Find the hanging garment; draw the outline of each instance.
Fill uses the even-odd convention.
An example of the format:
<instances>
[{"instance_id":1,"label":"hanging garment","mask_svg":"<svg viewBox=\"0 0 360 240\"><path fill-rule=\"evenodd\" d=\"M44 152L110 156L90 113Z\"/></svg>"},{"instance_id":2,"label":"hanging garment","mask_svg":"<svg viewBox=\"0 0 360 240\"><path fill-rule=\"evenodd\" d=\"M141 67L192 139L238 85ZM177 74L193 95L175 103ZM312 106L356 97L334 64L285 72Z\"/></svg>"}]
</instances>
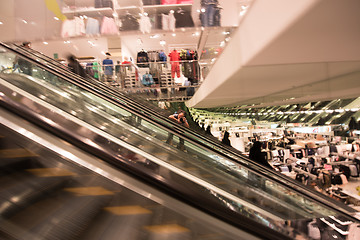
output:
<instances>
[{"instance_id":1,"label":"hanging garment","mask_svg":"<svg viewBox=\"0 0 360 240\"><path fill-rule=\"evenodd\" d=\"M180 54L175 50L173 50L169 55L169 56L171 63L171 70L172 78L175 79L175 73L177 77L180 78L180 62L179 64L180 58Z\"/></svg>"},{"instance_id":2,"label":"hanging garment","mask_svg":"<svg viewBox=\"0 0 360 240\"><path fill-rule=\"evenodd\" d=\"M75 23L75 36L85 35L84 34L86 33L85 29L85 25L84 20L79 17L75 17L74 19Z\"/></svg>"},{"instance_id":3,"label":"hanging garment","mask_svg":"<svg viewBox=\"0 0 360 240\"><path fill-rule=\"evenodd\" d=\"M166 52L161 51L159 54L159 60L163 62L166 62L167 61L167 57L165 53Z\"/></svg>"},{"instance_id":4,"label":"hanging garment","mask_svg":"<svg viewBox=\"0 0 360 240\"><path fill-rule=\"evenodd\" d=\"M161 0L143 0L143 5L160 5L161 4Z\"/></svg>"},{"instance_id":5,"label":"hanging garment","mask_svg":"<svg viewBox=\"0 0 360 240\"><path fill-rule=\"evenodd\" d=\"M177 0L161 0L161 4L164 5L177 4Z\"/></svg>"},{"instance_id":6,"label":"hanging garment","mask_svg":"<svg viewBox=\"0 0 360 240\"><path fill-rule=\"evenodd\" d=\"M180 9L176 11L175 10L174 16L176 20L176 28L189 27L194 27L194 23L190 12Z\"/></svg>"},{"instance_id":7,"label":"hanging garment","mask_svg":"<svg viewBox=\"0 0 360 240\"><path fill-rule=\"evenodd\" d=\"M172 62L171 65L171 74L173 79L175 78L175 74L176 74L177 78L180 78L180 66L179 62Z\"/></svg>"},{"instance_id":8,"label":"hanging garment","mask_svg":"<svg viewBox=\"0 0 360 240\"><path fill-rule=\"evenodd\" d=\"M102 23L101 26L101 34L118 34L119 32L117 27L113 18L103 17Z\"/></svg>"},{"instance_id":9,"label":"hanging garment","mask_svg":"<svg viewBox=\"0 0 360 240\"><path fill-rule=\"evenodd\" d=\"M356 165L349 165L350 172L350 176L353 177L359 177L358 169L357 169Z\"/></svg>"},{"instance_id":10,"label":"hanging garment","mask_svg":"<svg viewBox=\"0 0 360 240\"><path fill-rule=\"evenodd\" d=\"M177 4L193 4L193 0L177 0Z\"/></svg>"},{"instance_id":11,"label":"hanging garment","mask_svg":"<svg viewBox=\"0 0 360 240\"><path fill-rule=\"evenodd\" d=\"M170 12L169 15L169 20L168 18L169 24L169 30L171 31L175 31L176 25L176 20L174 16L174 13Z\"/></svg>"},{"instance_id":12,"label":"hanging garment","mask_svg":"<svg viewBox=\"0 0 360 240\"><path fill-rule=\"evenodd\" d=\"M169 16L165 14L162 14L162 29L165 30L169 30Z\"/></svg>"},{"instance_id":13,"label":"hanging garment","mask_svg":"<svg viewBox=\"0 0 360 240\"><path fill-rule=\"evenodd\" d=\"M113 74L113 61L110 59L105 59L103 60L104 74L107 76L112 76Z\"/></svg>"},{"instance_id":14,"label":"hanging garment","mask_svg":"<svg viewBox=\"0 0 360 240\"><path fill-rule=\"evenodd\" d=\"M144 51L141 51L137 53L137 63L138 67L145 68L145 67L149 67L149 60L148 53Z\"/></svg>"},{"instance_id":15,"label":"hanging garment","mask_svg":"<svg viewBox=\"0 0 360 240\"><path fill-rule=\"evenodd\" d=\"M100 34L100 24L98 20L90 17L87 19L86 26L86 34L89 35L95 35Z\"/></svg>"},{"instance_id":16,"label":"hanging garment","mask_svg":"<svg viewBox=\"0 0 360 240\"><path fill-rule=\"evenodd\" d=\"M143 85L148 87L154 84L154 81L152 75L147 73L148 74L144 74L141 82L142 82Z\"/></svg>"},{"instance_id":17,"label":"hanging garment","mask_svg":"<svg viewBox=\"0 0 360 240\"><path fill-rule=\"evenodd\" d=\"M95 79L99 79L99 64L97 62L93 62L93 76Z\"/></svg>"},{"instance_id":18,"label":"hanging garment","mask_svg":"<svg viewBox=\"0 0 360 240\"><path fill-rule=\"evenodd\" d=\"M138 30L139 30L139 23L137 19L132 15L131 14L127 14L119 19L121 19L122 26L121 27L121 31Z\"/></svg>"},{"instance_id":19,"label":"hanging garment","mask_svg":"<svg viewBox=\"0 0 360 240\"><path fill-rule=\"evenodd\" d=\"M140 26L140 31L143 33L150 33L152 26L151 21L150 23L150 18L146 16L142 15L140 18L139 24Z\"/></svg>"},{"instance_id":20,"label":"hanging garment","mask_svg":"<svg viewBox=\"0 0 360 240\"><path fill-rule=\"evenodd\" d=\"M66 19L63 23L62 25L61 36L64 38L68 37L72 37L75 36L75 21L73 20Z\"/></svg>"}]
</instances>

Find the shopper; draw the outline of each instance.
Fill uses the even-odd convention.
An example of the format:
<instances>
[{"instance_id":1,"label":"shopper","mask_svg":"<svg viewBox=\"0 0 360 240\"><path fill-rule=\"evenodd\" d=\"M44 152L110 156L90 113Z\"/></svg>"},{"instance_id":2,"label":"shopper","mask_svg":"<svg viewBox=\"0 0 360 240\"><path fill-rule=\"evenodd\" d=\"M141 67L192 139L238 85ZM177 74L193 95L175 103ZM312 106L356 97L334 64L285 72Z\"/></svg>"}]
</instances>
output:
<instances>
[{"instance_id":1,"label":"shopper","mask_svg":"<svg viewBox=\"0 0 360 240\"><path fill-rule=\"evenodd\" d=\"M21 72L30 76L32 76L32 63L27 60L20 57L16 57L14 64L14 72L19 66L19 69ZM29 42L24 42L23 44L22 42L22 47L31 49L31 43Z\"/></svg>"},{"instance_id":2,"label":"shopper","mask_svg":"<svg viewBox=\"0 0 360 240\"><path fill-rule=\"evenodd\" d=\"M189 125L185 116L185 112L181 110L182 111L180 111L169 116L169 120L170 119L188 128L189 128ZM183 151L185 151L184 138L183 140L180 136L179 139L179 143L177 147L179 149ZM168 138L166 142L169 144L172 144L173 140L173 133L169 132L168 134Z\"/></svg>"},{"instance_id":3,"label":"shopper","mask_svg":"<svg viewBox=\"0 0 360 240\"><path fill-rule=\"evenodd\" d=\"M113 61L114 60L110 59L111 54L107 52L106 55L107 56L106 59L102 60L104 61L102 62L105 76L105 80L106 82L110 82L112 81L113 73Z\"/></svg>"},{"instance_id":4,"label":"shopper","mask_svg":"<svg viewBox=\"0 0 360 240\"><path fill-rule=\"evenodd\" d=\"M67 58L68 62L68 66L72 72L73 72L85 78L87 77L87 75L84 69L80 64L77 59L74 55L70 54Z\"/></svg>"},{"instance_id":5,"label":"shopper","mask_svg":"<svg viewBox=\"0 0 360 240\"><path fill-rule=\"evenodd\" d=\"M229 133L230 132L226 131L225 130L224 135L221 142L225 145L230 146L231 146L231 143L229 137Z\"/></svg>"},{"instance_id":6,"label":"shopper","mask_svg":"<svg viewBox=\"0 0 360 240\"><path fill-rule=\"evenodd\" d=\"M270 165L266 159L265 154L265 153L261 151L262 147L262 143L259 141L255 141L253 145L250 149L249 154L249 158L254 161L268 168L273 169L271 165Z\"/></svg>"}]
</instances>

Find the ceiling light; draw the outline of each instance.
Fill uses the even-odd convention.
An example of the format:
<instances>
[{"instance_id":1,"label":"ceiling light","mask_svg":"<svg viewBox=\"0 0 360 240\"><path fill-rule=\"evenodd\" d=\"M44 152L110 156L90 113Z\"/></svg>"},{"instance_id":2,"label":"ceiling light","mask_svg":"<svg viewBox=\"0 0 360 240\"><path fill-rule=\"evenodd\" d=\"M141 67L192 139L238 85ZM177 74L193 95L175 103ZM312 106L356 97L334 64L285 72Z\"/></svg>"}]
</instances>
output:
<instances>
[{"instance_id":1,"label":"ceiling light","mask_svg":"<svg viewBox=\"0 0 360 240\"><path fill-rule=\"evenodd\" d=\"M43 44L48 45L48 42L44 41Z\"/></svg>"},{"instance_id":2,"label":"ceiling light","mask_svg":"<svg viewBox=\"0 0 360 240\"><path fill-rule=\"evenodd\" d=\"M55 20L59 21L60 19L58 17L54 17Z\"/></svg>"},{"instance_id":3,"label":"ceiling light","mask_svg":"<svg viewBox=\"0 0 360 240\"><path fill-rule=\"evenodd\" d=\"M172 33L172 36L175 37L176 35L176 33Z\"/></svg>"},{"instance_id":4,"label":"ceiling light","mask_svg":"<svg viewBox=\"0 0 360 240\"><path fill-rule=\"evenodd\" d=\"M170 10L170 13L174 13L174 10Z\"/></svg>"},{"instance_id":5,"label":"ceiling light","mask_svg":"<svg viewBox=\"0 0 360 240\"><path fill-rule=\"evenodd\" d=\"M201 12L205 13L203 12L207 11L203 8L201 10Z\"/></svg>"},{"instance_id":6,"label":"ceiling light","mask_svg":"<svg viewBox=\"0 0 360 240\"><path fill-rule=\"evenodd\" d=\"M162 46L166 45L166 41L162 40L160 41L160 45L162 45Z\"/></svg>"},{"instance_id":7,"label":"ceiling light","mask_svg":"<svg viewBox=\"0 0 360 240\"><path fill-rule=\"evenodd\" d=\"M23 19L23 21L22 19L23 23L27 24L28 22L27 21Z\"/></svg>"},{"instance_id":8,"label":"ceiling light","mask_svg":"<svg viewBox=\"0 0 360 240\"><path fill-rule=\"evenodd\" d=\"M0 25L2 25L4 23L0 21Z\"/></svg>"}]
</instances>

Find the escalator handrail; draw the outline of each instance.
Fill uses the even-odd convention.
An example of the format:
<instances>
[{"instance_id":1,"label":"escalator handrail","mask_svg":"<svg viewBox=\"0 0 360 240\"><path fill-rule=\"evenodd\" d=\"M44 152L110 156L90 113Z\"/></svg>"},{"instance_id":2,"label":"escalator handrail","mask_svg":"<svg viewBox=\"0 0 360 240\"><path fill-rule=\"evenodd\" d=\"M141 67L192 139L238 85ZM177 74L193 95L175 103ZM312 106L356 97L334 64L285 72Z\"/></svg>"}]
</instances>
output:
<instances>
[{"instance_id":1,"label":"escalator handrail","mask_svg":"<svg viewBox=\"0 0 360 240\"><path fill-rule=\"evenodd\" d=\"M160 115L154 118L161 118L174 126L170 128L166 126L150 117L153 111L148 111L148 114L144 114L136 108L131 107L127 105L125 107L119 100L99 92L97 88L90 88L89 83L94 84L98 87L103 87L105 92L109 92L111 89L111 95L115 95L122 98L127 97L122 93L118 91L115 91L102 83L98 82L85 82L84 78L70 72L63 68L56 66L55 70L40 62L33 60L29 52L25 53L22 53L15 49L0 42L0 45L28 59L32 62L37 64L54 74L76 85L80 85L95 95L106 99L115 105L119 105L123 108L132 113L135 113L155 125L165 128L169 131L179 135L186 140L206 148L210 148L209 146L200 142L195 142L182 133L182 131L187 131L187 133L193 134L185 128L177 124L173 124L170 120ZM324 195L313 190L305 187L300 183L283 175L284 174L269 170L261 165L242 156L241 153L236 150L225 147L215 142L211 143L206 137L201 136L203 140L215 145L221 149L227 151L247 162L242 162L229 156L218 150L211 148L211 150L222 156L224 156L241 165L246 165L246 167L256 171L261 175L266 177L278 183L286 185L296 191L322 204L338 210L340 203L333 199L325 197ZM351 216L351 211L356 211L343 204L340 205L343 205L340 212L347 215ZM127 102L127 104L134 104L128 99L121 99ZM19 47L22 50L28 51L26 49ZM69 78L70 74L74 79ZM238 152L237 155L233 153ZM64 70L67 73L63 73Z\"/></svg>"},{"instance_id":2,"label":"escalator handrail","mask_svg":"<svg viewBox=\"0 0 360 240\"><path fill-rule=\"evenodd\" d=\"M265 239L290 239L289 237L272 229L267 228L263 225L251 219L244 219L244 216L213 199L209 198L210 194L200 191L193 185L200 185L185 178L179 182L172 179L163 179L153 171L147 171L135 164L119 155L113 153L110 149L112 147L100 146L89 143L88 139L95 138L105 138L93 132L89 129L86 132L82 131L82 136L64 126L45 119L41 112L35 112L8 96L9 94L4 94L0 96L0 107L34 124L38 127L71 144L79 148L88 153L93 155L110 164L118 169L127 173L147 184L154 187L178 200L195 207L206 213L231 225L239 228L244 229L250 233ZM69 119L64 120L68 123L73 122ZM53 116L60 114L52 112ZM9 93L12 91L8 90Z\"/></svg>"}]
</instances>

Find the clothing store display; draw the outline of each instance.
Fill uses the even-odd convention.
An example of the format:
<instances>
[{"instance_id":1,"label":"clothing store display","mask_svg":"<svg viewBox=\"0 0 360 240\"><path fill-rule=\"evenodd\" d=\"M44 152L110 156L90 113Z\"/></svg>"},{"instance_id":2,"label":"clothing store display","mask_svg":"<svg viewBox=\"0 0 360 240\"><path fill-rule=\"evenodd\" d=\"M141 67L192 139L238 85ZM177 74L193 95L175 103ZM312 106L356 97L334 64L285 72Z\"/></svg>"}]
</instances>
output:
<instances>
[{"instance_id":1,"label":"clothing store display","mask_svg":"<svg viewBox=\"0 0 360 240\"><path fill-rule=\"evenodd\" d=\"M120 30L122 31L139 30L140 25L136 17L135 17L129 13L128 13L124 16L120 17L121 23L122 24Z\"/></svg>"},{"instance_id":2,"label":"clothing store display","mask_svg":"<svg viewBox=\"0 0 360 240\"><path fill-rule=\"evenodd\" d=\"M167 57L165 53L164 51L163 53L162 49L159 54L159 61L166 62L167 61Z\"/></svg>"},{"instance_id":3,"label":"clothing store display","mask_svg":"<svg viewBox=\"0 0 360 240\"><path fill-rule=\"evenodd\" d=\"M118 27L117 27L113 18L105 17L104 16L102 21L101 28L101 34L118 34L119 32Z\"/></svg>"},{"instance_id":4,"label":"clothing store display","mask_svg":"<svg viewBox=\"0 0 360 240\"><path fill-rule=\"evenodd\" d=\"M84 20L78 17L75 17L75 18L71 20L67 19L63 22L62 26L61 35L63 38L70 37L78 36L83 35L86 33L85 29L85 25Z\"/></svg>"},{"instance_id":5,"label":"clothing store display","mask_svg":"<svg viewBox=\"0 0 360 240\"><path fill-rule=\"evenodd\" d=\"M104 74L107 76L112 76L113 74L113 60L112 60L108 58L106 59L104 59L102 63L104 68Z\"/></svg>"},{"instance_id":6,"label":"clothing store display","mask_svg":"<svg viewBox=\"0 0 360 240\"><path fill-rule=\"evenodd\" d=\"M137 53L137 63L138 67L142 68L149 67L149 60L148 53L145 51L143 50Z\"/></svg>"},{"instance_id":7,"label":"clothing store display","mask_svg":"<svg viewBox=\"0 0 360 240\"><path fill-rule=\"evenodd\" d=\"M95 35L100 34L100 24L98 20L90 17L89 16L86 22L86 34L89 35Z\"/></svg>"},{"instance_id":8,"label":"clothing store display","mask_svg":"<svg viewBox=\"0 0 360 240\"><path fill-rule=\"evenodd\" d=\"M162 28L163 30L167 30L174 31L176 27L176 20L174 16L174 13L170 12L168 15L164 14L162 14Z\"/></svg>"},{"instance_id":9,"label":"clothing store display","mask_svg":"<svg viewBox=\"0 0 360 240\"><path fill-rule=\"evenodd\" d=\"M164 5L177 4L177 0L161 0L161 4Z\"/></svg>"},{"instance_id":10,"label":"clothing store display","mask_svg":"<svg viewBox=\"0 0 360 240\"><path fill-rule=\"evenodd\" d=\"M204 12L201 12L199 18L200 16L201 23L203 27L209 27L216 26L220 26L221 14L219 5L218 0L201 0L201 6L203 10L204 8Z\"/></svg>"},{"instance_id":11,"label":"clothing store display","mask_svg":"<svg viewBox=\"0 0 360 240\"><path fill-rule=\"evenodd\" d=\"M152 75L148 73L147 73L143 75L142 81L141 81L143 85L148 87L154 84L154 81Z\"/></svg>"},{"instance_id":12,"label":"clothing store display","mask_svg":"<svg viewBox=\"0 0 360 240\"><path fill-rule=\"evenodd\" d=\"M193 4L193 0L177 0L177 4Z\"/></svg>"},{"instance_id":13,"label":"clothing store display","mask_svg":"<svg viewBox=\"0 0 360 240\"><path fill-rule=\"evenodd\" d=\"M139 24L140 28L140 31L143 33L150 33L151 31L152 25L149 17L144 15L143 14L140 18Z\"/></svg>"},{"instance_id":14,"label":"clothing store display","mask_svg":"<svg viewBox=\"0 0 360 240\"><path fill-rule=\"evenodd\" d=\"M95 8L103 8L108 7L113 8L113 4L112 0L95 0L94 3Z\"/></svg>"},{"instance_id":15,"label":"clothing store display","mask_svg":"<svg viewBox=\"0 0 360 240\"><path fill-rule=\"evenodd\" d=\"M169 56L171 65L171 72L172 78L175 78L175 73L178 78L180 77L180 62L179 64L180 59L180 55L178 51L174 49L172 52L170 52L168 56Z\"/></svg>"},{"instance_id":16,"label":"clothing store display","mask_svg":"<svg viewBox=\"0 0 360 240\"><path fill-rule=\"evenodd\" d=\"M161 4L161 0L143 0L143 5L160 5Z\"/></svg>"},{"instance_id":17,"label":"clothing store display","mask_svg":"<svg viewBox=\"0 0 360 240\"><path fill-rule=\"evenodd\" d=\"M194 23L190 12L186 11L182 10L184 9L179 8L179 9L175 11L174 16L176 20L176 28L189 27L194 27Z\"/></svg>"}]
</instances>

